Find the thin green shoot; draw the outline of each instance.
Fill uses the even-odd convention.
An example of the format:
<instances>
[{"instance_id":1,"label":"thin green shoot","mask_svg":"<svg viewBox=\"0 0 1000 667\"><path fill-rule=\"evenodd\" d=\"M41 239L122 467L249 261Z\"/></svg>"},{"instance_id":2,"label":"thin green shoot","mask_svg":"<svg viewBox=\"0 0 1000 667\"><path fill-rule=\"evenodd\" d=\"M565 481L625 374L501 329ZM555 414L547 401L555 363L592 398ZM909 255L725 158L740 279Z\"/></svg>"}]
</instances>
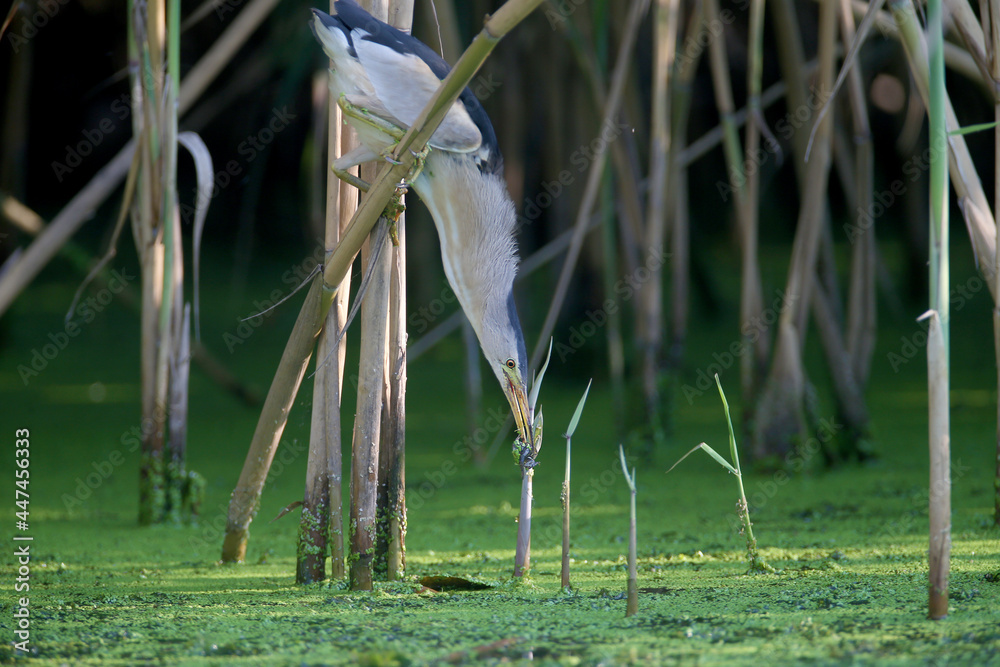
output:
<instances>
[{"instance_id":1,"label":"thin green shoot","mask_svg":"<svg viewBox=\"0 0 1000 667\"><path fill-rule=\"evenodd\" d=\"M774 568L767 564L757 549L756 539L753 534L748 505L746 499L737 447L729 406L717 373L715 379L723 405L728 427L732 464L706 443L701 443L683 455L666 473L669 473L691 454L700 449L704 451L723 467L737 477L739 496L737 503L737 511L741 519L741 532L747 541L747 552L751 573L774 573Z\"/></svg>"},{"instance_id":2,"label":"thin green shoot","mask_svg":"<svg viewBox=\"0 0 1000 667\"><path fill-rule=\"evenodd\" d=\"M543 380L546 371L550 360L553 342L553 338L550 338L550 343L545 361L537 375L537 377L533 379L532 386L529 393L529 407L532 413L534 412L538 396Z\"/></svg>"},{"instance_id":3,"label":"thin green shoot","mask_svg":"<svg viewBox=\"0 0 1000 667\"><path fill-rule=\"evenodd\" d=\"M963 136L965 135L993 129L997 127L998 123L996 121L984 123L975 124L946 132L948 136Z\"/></svg>"},{"instance_id":4,"label":"thin green shoot","mask_svg":"<svg viewBox=\"0 0 1000 667\"><path fill-rule=\"evenodd\" d=\"M585 391L578 404L569 424L567 431L564 435L566 439L566 458L565 473L561 496L563 513L561 585L564 590L570 589L569 570L570 516L570 489L571 467L571 439L578 425L592 382L592 378L588 383Z\"/></svg>"},{"instance_id":5,"label":"thin green shoot","mask_svg":"<svg viewBox=\"0 0 1000 667\"><path fill-rule=\"evenodd\" d=\"M628 552L628 574L626 618L637 614L638 610L637 563L636 496L636 471L634 467L630 476L624 453L623 447L619 444L619 451L622 471L630 491L630 518Z\"/></svg>"}]
</instances>

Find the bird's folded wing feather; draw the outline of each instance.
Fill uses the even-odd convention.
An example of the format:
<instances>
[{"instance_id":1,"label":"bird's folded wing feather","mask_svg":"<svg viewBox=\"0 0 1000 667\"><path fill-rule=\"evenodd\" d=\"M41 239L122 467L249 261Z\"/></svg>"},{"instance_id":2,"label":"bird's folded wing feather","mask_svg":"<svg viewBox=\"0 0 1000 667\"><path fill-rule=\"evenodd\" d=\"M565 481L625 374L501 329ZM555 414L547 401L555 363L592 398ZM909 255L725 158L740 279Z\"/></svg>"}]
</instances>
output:
<instances>
[{"instance_id":1,"label":"bird's folded wing feather","mask_svg":"<svg viewBox=\"0 0 1000 667\"><path fill-rule=\"evenodd\" d=\"M355 34L354 44L358 57L368 76L382 105L392 116L411 127L442 82L419 56L412 53L400 53L393 49ZM482 134L471 118L461 101L456 101L428 143L433 147L450 152L465 153L477 150L482 143Z\"/></svg>"}]
</instances>

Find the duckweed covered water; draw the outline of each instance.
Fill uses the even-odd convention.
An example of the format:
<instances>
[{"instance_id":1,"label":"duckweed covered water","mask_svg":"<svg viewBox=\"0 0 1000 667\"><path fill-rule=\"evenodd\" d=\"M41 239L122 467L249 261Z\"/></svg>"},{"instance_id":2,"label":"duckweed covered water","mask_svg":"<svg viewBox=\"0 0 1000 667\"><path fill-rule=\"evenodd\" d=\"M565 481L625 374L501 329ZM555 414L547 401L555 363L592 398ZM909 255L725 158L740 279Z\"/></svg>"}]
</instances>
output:
<instances>
[{"instance_id":1,"label":"duckweed covered water","mask_svg":"<svg viewBox=\"0 0 1000 667\"><path fill-rule=\"evenodd\" d=\"M953 427L954 516L950 616L937 623L926 618L926 417L921 356L894 368L888 360L912 324L882 335L870 394L876 460L820 472L818 455L785 475L747 471L745 484L761 553L779 574L748 576L744 541L734 528L736 485L713 461L691 459L668 476L663 473L679 455L702 440L725 450L726 428L715 389L687 398L678 386L673 430L666 447L638 469L639 614L625 620L628 493L618 465L607 384L596 381L574 442L572 593L559 590L561 448L558 437L585 383L573 377L601 372L604 361L579 353L560 369L554 359L543 398L549 431L537 471L531 576L511 581L520 479L509 455L502 451L487 470L472 466L466 445L459 347L445 345L411 366L408 425L409 526L406 580L366 593L349 593L339 581L300 587L293 584L297 511L270 524L272 517L302 494L311 392L300 395L251 533L246 565L218 565L227 506L257 415L193 370L189 466L204 475L209 488L198 524L137 528L137 321L123 306L114 303L25 385L16 370L59 324L66 293L42 282L16 308L14 322L32 322L31 330L10 325L2 352L3 432L9 445L15 428L31 429L30 654L13 650L16 564L11 554L2 560L0 610L1 662L47 665L412 665L445 663L735 665L1000 665L1000 532L991 526L995 399L987 308L955 314L988 323L977 328L953 325L955 373ZM236 327L226 308L204 324L215 352L259 389L266 388L297 305L271 316L229 355L218 333ZM418 579L434 575L458 576L490 586L483 590L436 593L423 589ZM726 349L730 329L720 327L703 335L687 357L710 364L713 350ZM488 385L482 427L488 448L503 397ZM9 555L15 531L13 502L6 500L0 528ZM0 498L13 499L12 466L2 465ZM242 302L231 307L241 318L253 309ZM698 361L683 380L696 386ZM722 381L736 385L735 368Z\"/></svg>"}]
</instances>

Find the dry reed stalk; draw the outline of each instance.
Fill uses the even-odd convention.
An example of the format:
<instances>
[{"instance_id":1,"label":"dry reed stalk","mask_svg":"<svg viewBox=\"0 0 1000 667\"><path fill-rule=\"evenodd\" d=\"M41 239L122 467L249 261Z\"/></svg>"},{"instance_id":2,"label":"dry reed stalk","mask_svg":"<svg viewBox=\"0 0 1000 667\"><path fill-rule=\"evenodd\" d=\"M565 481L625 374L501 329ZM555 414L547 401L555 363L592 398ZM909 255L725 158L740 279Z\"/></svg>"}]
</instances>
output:
<instances>
[{"instance_id":1,"label":"dry reed stalk","mask_svg":"<svg viewBox=\"0 0 1000 667\"><path fill-rule=\"evenodd\" d=\"M546 315L537 344L532 354L530 367L537 366L545 347L543 342L550 338L568 290L570 280L582 247L590 214L600 190L599 186L606 158L606 143L597 151L589 169L583 196L574 225L574 234ZM614 120L619 110L629 67L633 59L633 50L639 27L649 5L649 0L633 0L630 7L625 30L616 59L611 88L604 111L602 127L606 126Z\"/></svg>"},{"instance_id":2,"label":"dry reed stalk","mask_svg":"<svg viewBox=\"0 0 1000 667\"><path fill-rule=\"evenodd\" d=\"M741 271L740 330L748 332L741 335L748 352L740 356L741 384L744 403L744 424L748 424L755 404L761 375L766 367L768 344L766 332L753 341L745 324L760 316L763 309L762 287L757 255L757 197L749 191L750 185L756 186L757 181L749 181L743 169L744 159L753 160L759 137L759 129L754 119L755 109L759 116L760 99L748 101L747 145L746 152L742 149L736 125L733 118L734 108L731 79L725 40L713 39L709 46L709 53L715 99L723 130L723 145L734 203L741 248ZM721 24L718 0L705 0L705 14L707 19ZM750 89L751 94L759 84L753 84ZM758 8L753 14L758 15L762 8Z\"/></svg>"},{"instance_id":3,"label":"dry reed stalk","mask_svg":"<svg viewBox=\"0 0 1000 667\"><path fill-rule=\"evenodd\" d=\"M339 407L342 403L346 356L346 337L352 268L348 267L344 277L337 287L326 325L332 331L343 332L336 360L339 369L336 376L328 375L325 391L328 398L328 407L334 403L338 406L336 410L328 408L327 473L330 485L330 534L331 578L342 579L346 578L346 549L344 540L343 485L342 461L343 457L343 414ZM339 188L339 219L338 246L358 206L359 191L329 171L327 184L329 197L333 197L332 188ZM345 154L359 145L355 129L341 122L341 113L337 105L331 105L337 109L336 120L341 129L340 154Z\"/></svg>"},{"instance_id":4,"label":"dry reed stalk","mask_svg":"<svg viewBox=\"0 0 1000 667\"><path fill-rule=\"evenodd\" d=\"M362 257L362 267L374 261L369 283L361 306L361 338L357 403L353 435L348 533L350 546L348 555L350 590L371 590L373 586L373 564L375 555L378 475L383 399L386 379L385 366L389 318L388 304L391 276L391 248L386 234L377 229L370 236L368 257Z\"/></svg>"},{"instance_id":5,"label":"dry reed stalk","mask_svg":"<svg viewBox=\"0 0 1000 667\"><path fill-rule=\"evenodd\" d=\"M406 507L405 502L405 406L406 374L406 255L405 211L396 220L396 242L386 260L390 265L388 340L386 350L386 393L383 404L379 466L376 547L376 567L384 572L389 581L399 580L404 574L405 558ZM390 0L388 10L388 23L408 34L411 29L413 14L413 0Z\"/></svg>"},{"instance_id":6,"label":"dry reed stalk","mask_svg":"<svg viewBox=\"0 0 1000 667\"><path fill-rule=\"evenodd\" d=\"M690 267L690 225L687 180L687 163L682 157L685 152L689 114L692 102L692 87L695 74L703 53L700 40L695 40L696 49L685 48L685 56L675 77L673 88L673 108L670 168L673 179L670 187L674 200L674 209L670 223L671 273L671 308L668 358L668 367L676 374L682 367L689 313ZM703 23L703 2L697 0L693 6L685 33L690 41Z\"/></svg>"},{"instance_id":7,"label":"dry reed stalk","mask_svg":"<svg viewBox=\"0 0 1000 667\"><path fill-rule=\"evenodd\" d=\"M609 144L617 194L611 214L618 216L621 223L612 230L620 236L620 243L606 235L604 253L619 249L624 260L624 271L633 272L641 261L644 218L640 179L640 168L637 157L641 152L634 132L627 132ZM627 39L631 23L618 21L619 13L611 13L608 0L594 1L589 23L589 39L584 37L575 20L562 20L558 25L565 33L579 67L586 77L596 119L599 123L607 106L607 88L606 75L610 37L620 23L618 40ZM634 92L626 84L622 115L624 122L640 116L644 106L638 103ZM617 313L609 319L610 345L617 345L618 341L614 338L615 330L620 334L620 317ZM612 379L615 383L620 378L612 369ZM621 273L615 270L611 285ZM556 101L561 103L567 98L560 96ZM609 271L609 263L605 261L605 271ZM635 73L633 83L638 82Z\"/></svg>"},{"instance_id":8,"label":"dry reed stalk","mask_svg":"<svg viewBox=\"0 0 1000 667\"><path fill-rule=\"evenodd\" d=\"M331 541L333 513L331 488L334 484L333 476L341 474L340 390L342 386L344 347L345 341L337 336L341 328L338 321L339 309L331 306L317 344L317 357L320 361L313 379L313 399L305 486L299 528L296 571L296 583L305 584L325 579L325 558L334 551ZM327 73L323 72L317 97L323 101L314 104L314 109L327 113L317 113L316 142L325 135L327 151L317 150L325 192L322 209L324 248L335 248L340 236L340 181L327 165L340 155L342 128L339 106L332 102L329 90ZM331 355L336 355L332 363L321 363ZM336 569L336 562L331 560L331 569Z\"/></svg>"},{"instance_id":9,"label":"dry reed stalk","mask_svg":"<svg viewBox=\"0 0 1000 667\"><path fill-rule=\"evenodd\" d=\"M861 232L852 239L852 257L846 328L847 349L850 360L850 368L859 387L867 385L877 328L876 295L876 237L874 228L865 229L859 218L856 223ZM853 122L855 160L853 185L856 196L857 211L866 212L871 210L874 187L873 167L874 161L871 132L868 120L867 103L860 67L856 66L851 69L847 82ZM842 38L846 52L855 38L856 32L849 0L842 0L840 9Z\"/></svg>"},{"instance_id":10,"label":"dry reed stalk","mask_svg":"<svg viewBox=\"0 0 1000 667\"><path fill-rule=\"evenodd\" d=\"M617 236L625 237L628 229L641 229L641 201L637 179L630 156L636 153L633 135L628 133L610 144L616 179L612 179L612 172L606 169L601 180L601 197L598 215L601 221L601 270L605 297L616 301L614 286L622 271L617 267L620 253L631 271L637 266L639 249L624 241L621 249ZM587 78L595 122L599 122L599 117L606 105L607 92L605 78L609 26L607 2L595 2L590 24L592 38L588 42L573 21L560 21L559 26L564 32L578 66ZM608 349L608 363L615 421L620 437L624 437L626 423L624 370L625 366L621 308L614 308L609 312L605 329ZM623 225L615 225L618 203L626 221ZM496 449L510 427L505 427L504 431L491 448ZM563 96L557 96L557 102L563 102ZM617 198L614 190L617 182Z\"/></svg>"},{"instance_id":11,"label":"dry reed stalk","mask_svg":"<svg viewBox=\"0 0 1000 667\"><path fill-rule=\"evenodd\" d=\"M130 73L133 95L133 134L138 138L139 168L132 220L133 231L141 266L143 293L141 320L141 402L143 423L152 425L151 429L144 429L141 447L139 505L139 524L146 525L163 521L167 499L165 448L167 431L170 338L169 315L172 305L174 259L172 246L175 227L167 216L166 200L174 194L166 191L166 167L164 155L166 140L175 141L169 122L160 113L167 109L162 100L165 90L163 52L166 8L161 0L154 0L143 5L130 2L128 6Z\"/></svg>"},{"instance_id":12,"label":"dry reed stalk","mask_svg":"<svg viewBox=\"0 0 1000 667\"><path fill-rule=\"evenodd\" d=\"M928 617L934 620L944 618L948 611L948 593L951 539L950 476L950 436L948 351L941 320L937 312L930 311L927 349L928 357L929 445L930 467L929 492L929 594Z\"/></svg>"},{"instance_id":13,"label":"dry reed stalk","mask_svg":"<svg viewBox=\"0 0 1000 667\"><path fill-rule=\"evenodd\" d=\"M808 107L808 97L807 84L809 77L805 64L806 62L795 4L794 0L770 0L769 5L771 12L779 65L785 87L786 109L793 111ZM797 157L794 161L795 170L800 184L804 183L806 145L808 140L807 133L799 131L792 135L793 154ZM824 64L822 57L818 57L819 68ZM821 4L827 0L818 0Z\"/></svg>"},{"instance_id":14,"label":"dry reed stalk","mask_svg":"<svg viewBox=\"0 0 1000 667\"><path fill-rule=\"evenodd\" d=\"M932 619L941 619L947 615L951 536L950 475L950 408L949 331L950 325L949 212L950 196L946 149L947 133L945 73L943 50L944 33L941 0L929 0L927 30L929 43L928 84L929 103L928 108L929 143L932 150L929 176L930 202L930 326L927 341L929 421L929 587L928 616Z\"/></svg>"},{"instance_id":15,"label":"dry reed stalk","mask_svg":"<svg viewBox=\"0 0 1000 667\"><path fill-rule=\"evenodd\" d=\"M741 162L740 173L745 179L745 198L741 201L737 200L737 206L743 205L744 209L738 216L743 230L741 237L741 330L753 318L761 315L763 308L763 289L758 256L759 205L761 167L751 169L744 175ZM747 164L754 164L760 150L760 138L765 131L761 93L762 88L764 0L751 0L749 30L747 84L748 89L745 158ZM762 335L755 341L745 338L744 343L750 344L750 353L741 356L741 369L746 375L744 382L744 416L750 416L759 386L759 380L766 368L769 340L769 336ZM776 144L769 147L773 153L779 150ZM730 114L734 105L729 100Z\"/></svg>"},{"instance_id":16,"label":"dry reed stalk","mask_svg":"<svg viewBox=\"0 0 1000 667\"><path fill-rule=\"evenodd\" d=\"M379 539L386 541L386 574L389 581L401 580L405 570L406 508L405 499L405 396L407 373L406 346L406 262L405 253L406 243L405 228L402 215L397 224L398 247L394 247L390 291L389 356L389 395L387 407L388 421L383 433L383 445L380 463L380 482L385 484L387 491L385 505L380 508L382 517L388 519L379 531Z\"/></svg>"},{"instance_id":17,"label":"dry reed stalk","mask_svg":"<svg viewBox=\"0 0 1000 667\"><path fill-rule=\"evenodd\" d=\"M245 556L248 533L272 459L312 351L312 346L337 294L338 288L347 275L355 257L399 183L412 168L416 150L424 147L452 104L499 41L539 4L541 0L509 0L486 21L482 30L452 70L396 148L393 164L386 164L372 184L367 196L342 231L340 243L327 260L320 289L314 285L301 310L266 398L239 482L231 498L222 555L223 562L241 561Z\"/></svg>"},{"instance_id":18,"label":"dry reed stalk","mask_svg":"<svg viewBox=\"0 0 1000 667\"><path fill-rule=\"evenodd\" d=\"M990 291L995 303L1000 295L1000 283L997 279L997 228L976 168L963 135L951 133L960 128L946 90L944 96L944 112L948 134L947 139L951 182L964 215L967 229L977 258L978 266ZM927 44L913 5L909 0L895 0L889 3L917 88L925 105L929 107L929 84Z\"/></svg>"},{"instance_id":19,"label":"dry reed stalk","mask_svg":"<svg viewBox=\"0 0 1000 667\"><path fill-rule=\"evenodd\" d=\"M379 468L383 411L388 391L387 357L388 353L389 302L392 254L387 235L377 226L370 234L362 250L361 265L363 274L371 276L361 304L361 338L357 393L357 406L353 429L348 528L349 544L347 558L350 590L372 590L377 540ZM364 0L359 4L375 18L384 21L388 19L388 0ZM360 177L369 183L377 174L377 164L365 164L360 166ZM388 225L388 219L379 223Z\"/></svg>"},{"instance_id":20,"label":"dry reed stalk","mask_svg":"<svg viewBox=\"0 0 1000 667\"><path fill-rule=\"evenodd\" d=\"M804 189L785 294L788 302L781 312L774 361L756 409L753 438L753 451L756 456L782 455L791 448L794 438L806 429L802 413L804 393L802 351L807 313L814 283L816 257L823 230L832 136L832 112L816 119L815 142L805 170ZM837 15L836 0L823 0L820 6L819 37L820 76L817 88L824 96L833 88Z\"/></svg>"},{"instance_id":21,"label":"dry reed stalk","mask_svg":"<svg viewBox=\"0 0 1000 667\"><path fill-rule=\"evenodd\" d=\"M673 82L672 78L680 11L679 0L657 0L655 7L654 51L651 124L652 128L645 234L646 249L663 249L665 244L673 166L670 161ZM659 263L650 269L650 278L641 288L639 306L639 335L642 353L642 385L648 419L653 424L660 424L660 394L658 385L662 359L662 346L663 266Z\"/></svg>"}]
</instances>

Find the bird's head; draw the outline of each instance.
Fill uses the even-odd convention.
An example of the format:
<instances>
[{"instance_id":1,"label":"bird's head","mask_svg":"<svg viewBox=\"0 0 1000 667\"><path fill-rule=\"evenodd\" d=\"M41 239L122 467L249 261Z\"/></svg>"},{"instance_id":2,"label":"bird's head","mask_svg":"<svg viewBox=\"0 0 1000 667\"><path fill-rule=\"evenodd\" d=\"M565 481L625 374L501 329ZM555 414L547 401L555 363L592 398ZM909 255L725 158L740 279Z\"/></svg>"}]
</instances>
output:
<instances>
[{"instance_id":1,"label":"bird's head","mask_svg":"<svg viewBox=\"0 0 1000 667\"><path fill-rule=\"evenodd\" d=\"M509 291L502 305L497 303L487 305L477 329L484 354L490 367L494 372L510 405L522 441L534 448L533 424L534 416L529 403L527 381L527 358L525 344L512 293Z\"/></svg>"}]
</instances>

